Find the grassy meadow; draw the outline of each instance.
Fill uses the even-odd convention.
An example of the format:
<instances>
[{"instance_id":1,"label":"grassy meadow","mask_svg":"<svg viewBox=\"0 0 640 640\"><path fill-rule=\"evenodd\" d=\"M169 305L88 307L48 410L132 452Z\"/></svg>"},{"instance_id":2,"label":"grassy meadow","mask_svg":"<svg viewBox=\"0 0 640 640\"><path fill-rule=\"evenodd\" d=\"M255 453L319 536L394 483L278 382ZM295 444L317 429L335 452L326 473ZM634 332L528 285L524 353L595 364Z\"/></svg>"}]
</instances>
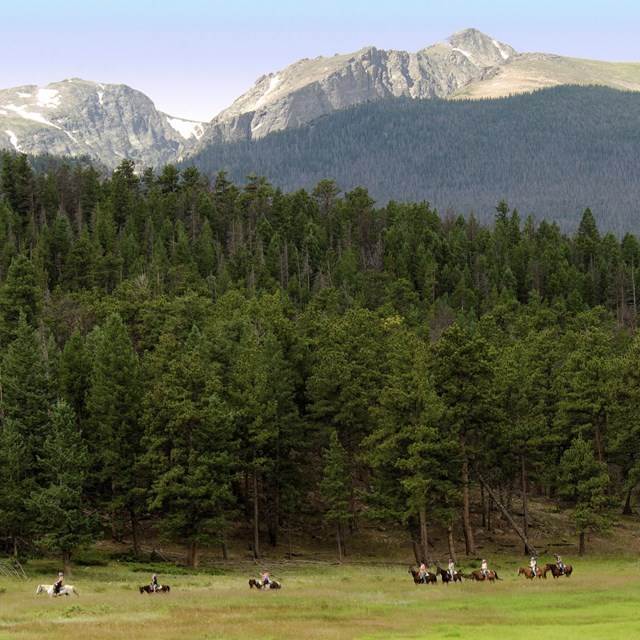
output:
<instances>
[{"instance_id":1,"label":"grassy meadow","mask_svg":"<svg viewBox=\"0 0 640 640\"><path fill-rule=\"evenodd\" d=\"M252 637L267 639L461 638L498 640L523 638L611 640L637 639L640 635L640 561L630 557L619 559L604 556L579 560L569 559L575 568L573 577L531 581L516 576L517 567L527 565L525 558L502 559L493 566L504 579L496 584L466 582L460 585L414 585L405 565L271 565L272 577L282 581L282 590L265 592L248 589L248 578L257 576L259 567L224 569L218 574L184 572L172 575L159 573L160 581L171 585L171 594L141 595L137 588L148 581L149 575L123 565L77 567L68 583L76 585L81 597L50 598L34 594L38 582L51 582L51 575L29 565L29 580L0 577L0 639L30 640L61 636L67 640L137 639L148 636L158 640L246 639Z\"/></svg>"}]
</instances>

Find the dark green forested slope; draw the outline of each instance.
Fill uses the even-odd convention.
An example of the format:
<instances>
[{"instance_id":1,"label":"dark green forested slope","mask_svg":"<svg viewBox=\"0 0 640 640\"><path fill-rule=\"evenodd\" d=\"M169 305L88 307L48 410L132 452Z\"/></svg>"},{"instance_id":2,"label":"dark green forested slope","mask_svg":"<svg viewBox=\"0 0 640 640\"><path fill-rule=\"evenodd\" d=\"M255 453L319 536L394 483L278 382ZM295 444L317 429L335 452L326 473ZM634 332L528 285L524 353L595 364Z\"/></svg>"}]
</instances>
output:
<instances>
[{"instance_id":1,"label":"dark green forested slope","mask_svg":"<svg viewBox=\"0 0 640 640\"><path fill-rule=\"evenodd\" d=\"M186 545L190 565L197 567L200 545L223 543L230 530L252 531L250 543L256 558L288 528L335 527L343 543L349 527L364 517L401 523L415 537L417 556L426 558L428 530L435 526L466 532L466 553L475 553L474 529L482 520L482 506L468 499L481 474L509 503L521 501L529 486L572 510L575 529L582 541L591 527L606 527L609 514L635 507L640 476L640 335L637 328L639 243L634 235L601 234L589 209L584 210L575 234L565 235L557 224L523 218L504 201L497 203L491 226L453 215L440 216L424 202L377 206L362 185L344 193L329 179L286 195L258 176L236 185L222 172L209 179L193 167L138 174L126 159L111 175L101 175L92 167L57 165L47 172L34 172L25 156L4 153L0 165L0 539L7 554L43 549L61 554L68 566L76 549L104 535L126 540L140 553L143 531Z\"/></svg>"},{"instance_id":2,"label":"dark green forested slope","mask_svg":"<svg viewBox=\"0 0 640 640\"><path fill-rule=\"evenodd\" d=\"M214 146L188 161L204 172L226 168L233 180L243 180L251 173L265 175L286 191L312 187L322 178L333 178L345 191L364 184L381 204L391 200L426 200L442 214L451 209L467 216L472 210L481 221L490 223L495 203L503 198L515 204L523 214L532 214L538 219L557 220L563 230L574 232L585 207L591 207L601 228L619 233L640 231L640 94L599 87L560 87L503 99L475 101L409 100L403 99L381 101L338 112L299 129L277 133L258 141Z\"/></svg>"}]
</instances>

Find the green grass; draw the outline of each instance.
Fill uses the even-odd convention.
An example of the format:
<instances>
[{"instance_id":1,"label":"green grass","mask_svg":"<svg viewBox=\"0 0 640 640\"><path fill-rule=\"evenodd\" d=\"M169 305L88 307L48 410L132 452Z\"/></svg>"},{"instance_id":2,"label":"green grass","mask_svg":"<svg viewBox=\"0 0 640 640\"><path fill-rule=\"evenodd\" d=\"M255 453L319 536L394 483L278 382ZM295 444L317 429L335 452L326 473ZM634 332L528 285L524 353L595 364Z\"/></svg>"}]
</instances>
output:
<instances>
[{"instance_id":1,"label":"green grass","mask_svg":"<svg viewBox=\"0 0 640 640\"><path fill-rule=\"evenodd\" d=\"M640 563L633 558L615 560L603 558L573 561L574 575L570 578L529 581L515 576L517 566L525 564L524 560L503 561L496 567L503 580L495 584L466 582L454 585L414 585L405 566L313 566L271 565L272 575L283 582L282 591L260 592L248 588L248 578L256 573L255 569L221 571L219 575L182 573L159 576L172 587L170 595L139 595L138 588L148 577L123 564L75 567L72 582L80 592L80 598L51 598L33 595L38 582L50 582L50 576L30 566L30 580L0 578L0 638L26 640L63 636L65 640L94 639L134 639L150 635L156 640L248 639L252 637L294 640L324 639L439 638L492 639L545 638L551 640L623 640L640 638Z\"/></svg>"}]
</instances>

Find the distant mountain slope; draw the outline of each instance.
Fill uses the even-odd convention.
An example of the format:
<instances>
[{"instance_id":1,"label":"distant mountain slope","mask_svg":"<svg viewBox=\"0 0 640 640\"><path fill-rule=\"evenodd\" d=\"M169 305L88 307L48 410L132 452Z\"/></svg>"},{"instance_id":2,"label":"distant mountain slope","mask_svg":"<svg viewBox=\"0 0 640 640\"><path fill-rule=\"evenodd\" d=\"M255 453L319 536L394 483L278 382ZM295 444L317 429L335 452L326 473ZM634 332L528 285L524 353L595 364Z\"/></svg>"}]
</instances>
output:
<instances>
[{"instance_id":1,"label":"distant mountain slope","mask_svg":"<svg viewBox=\"0 0 640 640\"><path fill-rule=\"evenodd\" d=\"M29 86L0 90L0 148L14 149L28 154L89 155L112 167L126 158L136 161L141 167L162 165L172 160L184 151L185 146L202 132L202 124L171 117L157 111L149 98L125 85L99 84L78 79L49 84L45 87Z\"/></svg>"},{"instance_id":2,"label":"distant mountain slope","mask_svg":"<svg viewBox=\"0 0 640 640\"><path fill-rule=\"evenodd\" d=\"M352 54L301 60L280 71L263 76L255 85L209 123L202 137L191 152L196 153L213 143L262 138L272 132L297 127L339 109L392 97L422 98L449 97L502 97L546 87L569 84L610 86L614 88L640 91L640 64L618 64L568 58L549 54L519 53L512 47L474 29L465 29L451 36L444 42L427 47L415 53L379 50L374 47L368 47Z\"/></svg>"},{"instance_id":3,"label":"distant mountain slope","mask_svg":"<svg viewBox=\"0 0 640 640\"><path fill-rule=\"evenodd\" d=\"M640 232L640 94L599 87L560 87L497 100L461 101L389 99L333 113L297 129L275 133L260 140L213 145L188 161L205 172L226 168L233 179L242 184L249 173L264 175L283 190L311 189L320 179L333 178L344 191L363 185L379 202L427 200L443 214L450 209L463 215L473 211L481 219L492 220L498 203L503 197L524 216L531 213L538 219L558 220L566 231L575 228L585 207L590 206L604 230Z\"/></svg>"}]
</instances>

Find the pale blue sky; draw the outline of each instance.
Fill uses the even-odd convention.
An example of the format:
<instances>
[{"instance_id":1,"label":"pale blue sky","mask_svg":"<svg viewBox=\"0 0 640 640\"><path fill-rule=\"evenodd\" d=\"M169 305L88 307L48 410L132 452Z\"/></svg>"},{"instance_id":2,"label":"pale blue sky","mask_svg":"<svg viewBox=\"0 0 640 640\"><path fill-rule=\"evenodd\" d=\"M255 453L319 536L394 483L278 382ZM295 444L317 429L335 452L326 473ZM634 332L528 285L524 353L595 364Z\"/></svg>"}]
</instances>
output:
<instances>
[{"instance_id":1,"label":"pale blue sky","mask_svg":"<svg viewBox=\"0 0 640 640\"><path fill-rule=\"evenodd\" d=\"M480 0L320 0L314 3L303 0L208 0L113 0L101 3L73 0L9 0L13 6L0 8L0 89L29 84L42 85L72 77L107 83L124 83L147 94L159 109L174 116L207 120L252 86L259 76L279 70L301 58L352 52L366 46L414 51L443 40L460 29L474 27L520 51L535 51L602 60L640 62L640 3L636 0L611 0L607 2L540 0L524 4L518 0L487 2Z\"/></svg>"}]
</instances>

